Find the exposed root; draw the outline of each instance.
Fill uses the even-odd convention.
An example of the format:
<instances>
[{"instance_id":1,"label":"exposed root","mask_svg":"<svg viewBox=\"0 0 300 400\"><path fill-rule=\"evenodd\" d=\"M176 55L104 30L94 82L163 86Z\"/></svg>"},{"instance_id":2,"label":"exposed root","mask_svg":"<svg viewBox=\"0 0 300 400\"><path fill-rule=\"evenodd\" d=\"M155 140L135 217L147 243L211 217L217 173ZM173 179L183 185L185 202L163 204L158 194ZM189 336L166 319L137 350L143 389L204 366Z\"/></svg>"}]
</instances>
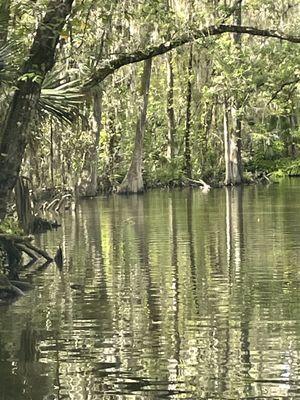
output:
<instances>
[{"instance_id":1,"label":"exposed root","mask_svg":"<svg viewBox=\"0 0 300 400\"><path fill-rule=\"evenodd\" d=\"M31 243L33 238L28 236L22 236L6 234L0 234L0 243L6 252L8 256L9 265L9 269L15 273L20 269L21 253L24 253L31 258L32 263L36 262L41 256L48 261L46 262L52 262L53 258L45 251L37 247Z\"/></svg>"}]
</instances>

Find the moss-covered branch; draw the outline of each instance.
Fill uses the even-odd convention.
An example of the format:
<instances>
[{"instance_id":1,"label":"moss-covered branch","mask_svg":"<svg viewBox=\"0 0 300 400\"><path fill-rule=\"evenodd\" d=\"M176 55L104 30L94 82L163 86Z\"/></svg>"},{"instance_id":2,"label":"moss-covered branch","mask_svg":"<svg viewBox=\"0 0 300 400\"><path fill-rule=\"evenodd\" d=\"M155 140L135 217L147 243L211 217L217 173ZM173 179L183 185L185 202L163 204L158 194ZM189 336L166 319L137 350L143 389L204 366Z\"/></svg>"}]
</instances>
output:
<instances>
[{"instance_id":1,"label":"moss-covered branch","mask_svg":"<svg viewBox=\"0 0 300 400\"><path fill-rule=\"evenodd\" d=\"M237 33L270 38L274 38L295 43L300 43L300 36L289 35L275 30L261 29L254 27L247 26L227 25L222 24L207 27L184 34L170 41L154 46L150 46L145 49L136 51L128 54L120 54L109 60L104 61L90 79L84 84L84 89L87 90L102 82L107 77L123 66L138 62L161 55L190 42L201 39L226 33Z\"/></svg>"}]
</instances>

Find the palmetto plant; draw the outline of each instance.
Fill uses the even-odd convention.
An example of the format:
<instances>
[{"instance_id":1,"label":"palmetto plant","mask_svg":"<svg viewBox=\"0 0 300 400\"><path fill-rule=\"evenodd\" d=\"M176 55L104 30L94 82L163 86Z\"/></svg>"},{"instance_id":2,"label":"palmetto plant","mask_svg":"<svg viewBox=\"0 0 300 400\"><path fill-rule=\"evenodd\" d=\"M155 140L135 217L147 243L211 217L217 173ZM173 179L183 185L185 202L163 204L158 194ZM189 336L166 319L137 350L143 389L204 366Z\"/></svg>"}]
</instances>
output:
<instances>
[{"instance_id":1,"label":"palmetto plant","mask_svg":"<svg viewBox=\"0 0 300 400\"><path fill-rule=\"evenodd\" d=\"M83 103L85 97L81 90L80 82L78 79L69 81L67 78L61 79L56 78L61 74L56 71L47 75L42 85L41 95L39 101L38 114L41 118L45 118L48 116L52 116L58 120L62 124L66 123L68 124L73 123L75 119L79 116L79 105ZM8 43L0 47L0 88L6 86L10 87L18 80L18 68L15 62L16 58L17 58L18 48L17 44Z\"/></svg>"},{"instance_id":2,"label":"palmetto plant","mask_svg":"<svg viewBox=\"0 0 300 400\"><path fill-rule=\"evenodd\" d=\"M43 83L40 97L38 110L41 117L44 118L48 116L51 116L57 119L61 124L71 124L80 114L79 107L84 101L85 97L81 90L80 80L65 81L67 80L57 80L57 74L52 73L47 76Z\"/></svg>"},{"instance_id":3,"label":"palmetto plant","mask_svg":"<svg viewBox=\"0 0 300 400\"><path fill-rule=\"evenodd\" d=\"M12 85L16 78L16 71L17 69L14 63L18 50L17 45L14 43L9 42L4 45L0 46L0 86L3 86L5 84Z\"/></svg>"}]
</instances>

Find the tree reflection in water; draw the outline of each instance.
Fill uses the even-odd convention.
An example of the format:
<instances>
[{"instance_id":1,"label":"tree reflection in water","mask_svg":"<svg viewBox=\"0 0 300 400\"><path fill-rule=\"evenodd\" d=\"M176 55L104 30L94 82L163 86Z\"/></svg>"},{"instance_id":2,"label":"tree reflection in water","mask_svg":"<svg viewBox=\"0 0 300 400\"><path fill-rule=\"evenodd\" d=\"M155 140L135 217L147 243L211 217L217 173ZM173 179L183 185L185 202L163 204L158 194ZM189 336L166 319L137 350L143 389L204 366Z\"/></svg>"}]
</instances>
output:
<instances>
[{"instance_id":1,"label":"tree reflection in water","mask_svg":"<svg viewBox=\"0 0 300 400\"><path fill-rule=\"evenodd\" d=\"M300 342L299 283L300 236L297 197L300 193L298 186L292 186L293 196L278 186L268 187L229 188L204 194L197 190L149 193L142 196L108 198L82 201L76 214L67 213L62 216L62 230L41 235L36 240L52 254L62 242L66 266L60 271L52 264L37 275L30 271L36 289L11 306L0 308L0 398L7 400L55 398L76 400L87 399L137 399L270 398L285 396L296 396L299 390L299 347Z\"/></svg>"}]
</instances>

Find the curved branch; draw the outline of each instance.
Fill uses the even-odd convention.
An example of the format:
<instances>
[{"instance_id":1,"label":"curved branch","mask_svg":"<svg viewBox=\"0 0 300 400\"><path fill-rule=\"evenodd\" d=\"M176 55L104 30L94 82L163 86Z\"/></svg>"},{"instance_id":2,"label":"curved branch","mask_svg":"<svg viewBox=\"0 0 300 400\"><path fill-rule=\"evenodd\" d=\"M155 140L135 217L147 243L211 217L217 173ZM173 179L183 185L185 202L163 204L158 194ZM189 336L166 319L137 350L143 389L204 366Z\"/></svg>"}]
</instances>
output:
<instances>
[{"instance_id":1,"label":"curved branch","mask_svg":"<svg viewBox=\"0 0 300 400\"><path fill-rule=\"evenodd\" d=\"M103 61L102 63L92 77L84 84L83 89L84 91L88 90L102 82L107 77L123 66L142 61L168 52L183 45L193 41L219 35L226 33L237 33L278 39L295 43L300 43L300 36L295 36L283 33L274 30L262 29L248 26L226 25L223 24L219 25L215 25L181 35L181 36L170 41L154 46L150 46L143 50L138 50L132 53L126 54L121 54L111 59Z\"/></svg>"},{"instance_id":2,"label":"curved branch","mask_svg":"<svg viewBox=\"0 0 300 400\"><path fill-rule=\"evenodd\" d=\"M266 104L268 105L274 100L276 99L280 92L282 92L285 87L293 85L299 83L300 79L300 78L299 78L294 79L294 80L282 83L278 89L275 92L272 96L268 103Z\"/></svg>"}]
</instances>

